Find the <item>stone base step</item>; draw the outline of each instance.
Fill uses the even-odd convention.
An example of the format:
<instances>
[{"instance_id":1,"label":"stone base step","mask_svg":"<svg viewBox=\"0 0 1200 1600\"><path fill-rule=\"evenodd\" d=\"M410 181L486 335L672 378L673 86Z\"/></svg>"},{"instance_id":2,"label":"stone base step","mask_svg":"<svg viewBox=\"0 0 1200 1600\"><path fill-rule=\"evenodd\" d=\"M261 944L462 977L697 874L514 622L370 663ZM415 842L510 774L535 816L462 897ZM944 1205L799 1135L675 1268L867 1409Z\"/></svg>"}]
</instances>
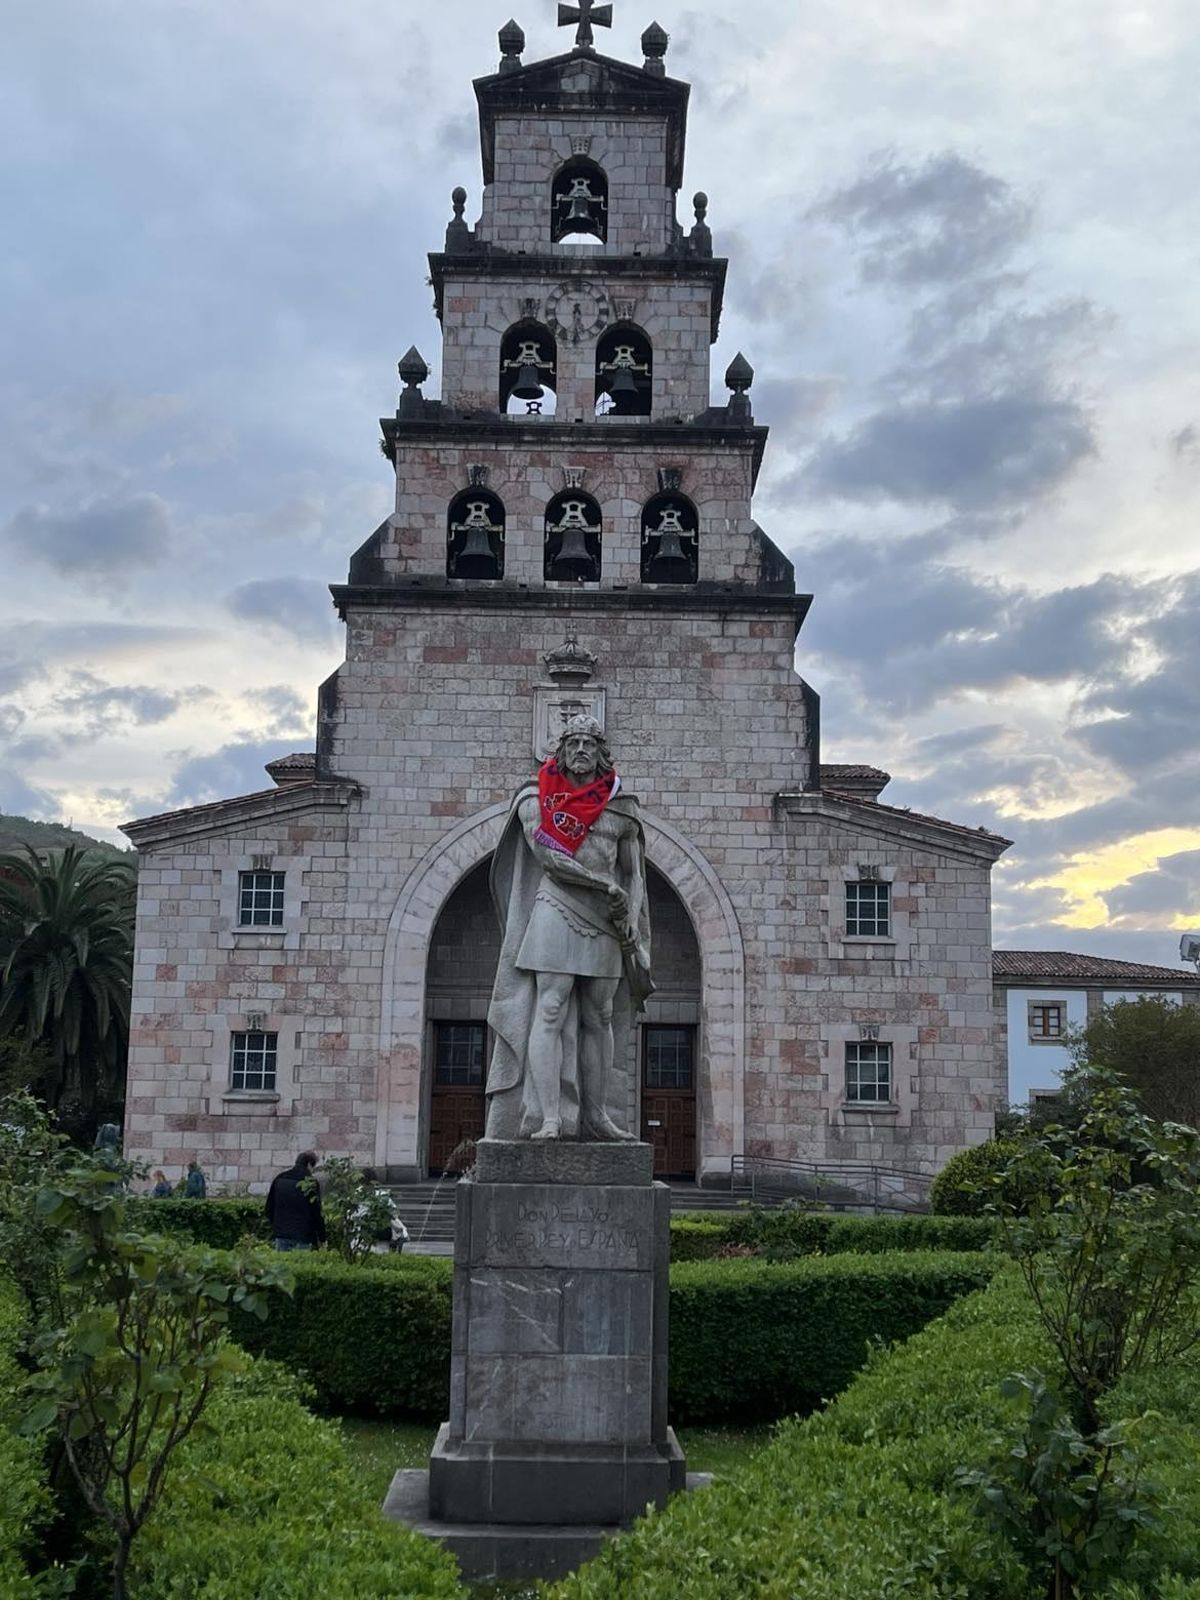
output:
<instances>
[{"instance_id":1,"label":"stone base step","mask_svg":"<svg viewBox=\"0 0 1200 1600\"><path fill-rule=\"evenodd\" d=\"M457 1558L464 1582L558 1581L597 1555L606 1540L624 1531L617 1525L552 1526L543 1524L519 1526L499 1524L450 1524L433 1521L429 1509L429 1473L424 1469L403 1469L396 1474L382 1508L385 1518L404 1524L421 1535L438 1540ZM687 1474L688 1491L704 1488L712 1481L710 1474Z\"/></svg>"}]
</instances>

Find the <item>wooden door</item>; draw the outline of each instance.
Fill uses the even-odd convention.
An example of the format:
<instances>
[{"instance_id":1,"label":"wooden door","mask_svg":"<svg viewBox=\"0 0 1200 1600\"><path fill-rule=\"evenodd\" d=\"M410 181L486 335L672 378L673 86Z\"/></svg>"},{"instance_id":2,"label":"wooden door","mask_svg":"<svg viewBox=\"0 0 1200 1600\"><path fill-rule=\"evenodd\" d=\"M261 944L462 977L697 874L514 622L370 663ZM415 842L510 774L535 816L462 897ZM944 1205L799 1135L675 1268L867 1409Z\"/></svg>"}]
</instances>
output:
<instances>
[{"instance_id":1,"label":"wooden door","mask_svg":"<svg viewBox=\"0 0 1200 1600\"><path fill-rule=\"evenodd\" d=\"M434 1023L433 1046L433 1084L431 1102L428 1166L432 1175L462 1168L462 1163L453 1159L460 1146L483 1136L486 1114L485 1082L487 1029L484 1023L439 1023Z\"/></svg>"},{"instance_id":2,"label":"wooden door","mask_svg":"<svg viewBox=\"0 0 1200 1600\"><path fill-rule=\"evenodd\" d=\"M660 1178L695 1179L696 1165L695 1028L687 1026L645 1025L642 1031L642 1094L641 1137L654 1148L654 1174Z\"/></svg>"}]
</instances>

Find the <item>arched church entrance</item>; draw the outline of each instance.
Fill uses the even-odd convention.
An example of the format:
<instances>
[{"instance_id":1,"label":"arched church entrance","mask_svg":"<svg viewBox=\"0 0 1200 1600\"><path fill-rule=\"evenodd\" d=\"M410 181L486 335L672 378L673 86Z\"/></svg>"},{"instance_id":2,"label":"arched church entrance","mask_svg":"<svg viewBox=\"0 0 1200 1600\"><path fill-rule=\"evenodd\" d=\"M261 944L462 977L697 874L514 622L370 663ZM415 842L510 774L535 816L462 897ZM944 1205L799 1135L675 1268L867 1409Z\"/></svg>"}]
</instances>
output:
<instances>
[{"instance_id":1,"label":"arched church entrance","mask_svg":"<svg viewBox=\"0 0 1200 1600\"><path fill-rule=\"evenodd\" d=\"M500 936L488 886L489 859L471 870L449 897L437 918L430 946L426 977L425 1079L429 1089L427 1170L434 1175L461 1169L463 1148L483 1135L485 1118L485 1082L490 1046L486 1018L499 955Z\"/></svg>"},{"instance_id":2,"label":"arched church entrance","mask_svg":"<svg viewBox=\"0 0 1200 1600\"><path fill-rule=\"evenodd\" d=\"M500 937L488 885L489 859L472 869L447 898L434 924L426 970L425 1080L427 1087L427 1168L432 1175L460 1169L469 1143L482 1135L485 1118L485 1083L491 1044L486 1018L499 952ZM701 959L695 932L685 907L664 876L648 868L655 992L640 1022L635 1043L635 1092L627 1105L613 1105L654 1149L656 1177L694 1178L697 1164L697 1088L700 1061Z\"/></svg>"},{"instance_id":3,"label":"arched church entrance","mask_svg":"<svg viewBox=\"0 0 1200 1600\"><path fill-rule=\"evenodd\" d=\"M652 969L656 989L641 1020L638 1054L640 1095L640 1131L642 1139L653 1146L655 1177L695 1179L697 1167L697 1095L700 1055L699 1040L702 998L700 954L696 935L685 907L666 879L651 866L648 871L653 953Z\"/></svg>"}]
</instances>

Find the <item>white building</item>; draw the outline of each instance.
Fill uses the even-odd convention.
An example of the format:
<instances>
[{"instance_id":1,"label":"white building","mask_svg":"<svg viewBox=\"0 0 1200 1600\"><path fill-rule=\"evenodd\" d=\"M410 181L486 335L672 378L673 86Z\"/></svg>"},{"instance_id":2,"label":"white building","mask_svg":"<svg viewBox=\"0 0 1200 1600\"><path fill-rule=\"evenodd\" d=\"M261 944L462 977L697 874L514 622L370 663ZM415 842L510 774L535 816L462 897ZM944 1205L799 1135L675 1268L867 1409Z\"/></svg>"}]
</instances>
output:
<instances>
[{"instance_id":1,"label":"white building","mask_svg":"<svg viewBox=\"0 0 1200 1600\"><path fill-rule=\"evenodd\" d=\"M1082 1027L1105 1006L1150 995L1177 1004L1200 1004L1200 974L1183 970L1062 952L996 951L994 957L998 1038L1007 1054L1008 1102L1017 1107L1056 1093L1069 1058L1066 1038L1071 1031Z\"/></svg>"}]
</instances>

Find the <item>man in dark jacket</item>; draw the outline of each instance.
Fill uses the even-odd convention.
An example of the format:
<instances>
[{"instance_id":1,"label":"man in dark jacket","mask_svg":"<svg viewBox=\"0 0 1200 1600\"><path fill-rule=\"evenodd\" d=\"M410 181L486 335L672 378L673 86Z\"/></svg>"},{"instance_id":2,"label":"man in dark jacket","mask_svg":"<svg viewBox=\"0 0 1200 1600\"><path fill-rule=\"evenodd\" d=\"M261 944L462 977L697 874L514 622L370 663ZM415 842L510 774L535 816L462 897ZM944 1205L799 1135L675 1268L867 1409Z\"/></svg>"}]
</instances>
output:
<instances>
[{"instance_id":1,"label":"man in dark jacket","mask_svg":"<svg viewBox=\"0 0 1200 1600\"><path fill-rule=\"evenodd\" d=\"M325 1241L326 1235L319 1190L314 1175L318 1162L317 1154L308 1150L301 1154L292 1168L276 1177L271 1184L266 1201L266 1214L271 1227L275 1249L280 1251L309 1250Z\"/></svg>"}]
</instances>

